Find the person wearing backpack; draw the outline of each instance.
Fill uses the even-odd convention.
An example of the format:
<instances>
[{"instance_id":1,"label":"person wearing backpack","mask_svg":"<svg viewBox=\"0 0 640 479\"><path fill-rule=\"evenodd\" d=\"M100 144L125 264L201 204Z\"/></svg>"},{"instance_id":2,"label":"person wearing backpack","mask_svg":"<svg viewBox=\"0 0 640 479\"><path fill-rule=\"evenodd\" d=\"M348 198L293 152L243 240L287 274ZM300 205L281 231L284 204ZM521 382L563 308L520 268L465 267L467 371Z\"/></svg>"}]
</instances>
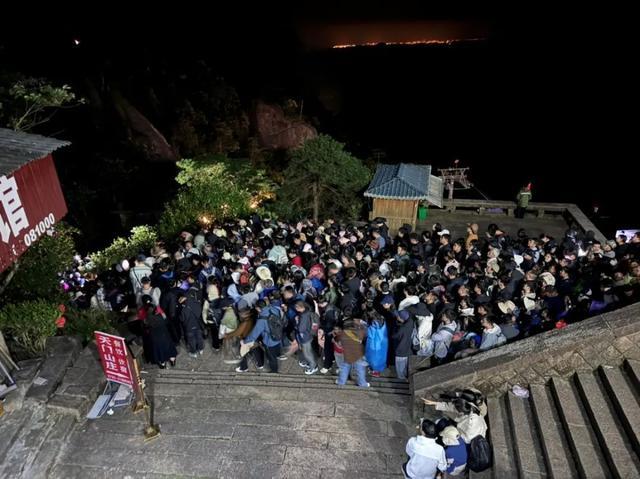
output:
<instances>
[{"instance_id":1,"label":"person wearing backpack","mask_svg":"<svg viewBox=\"0 0 640 479\"><path fill-rule=\"evenodd\" d=\"M435 407L436 410L445 412L445 416L452 419L466 444L470 444L472 440L478 436L486 437L487 425L480 408L471 402L460 397L449 401L435 401L423 398L424 404Z\"/></svg>"},{"instance_id":2,"label":"person wearing backpack","mask_svg":"<svg viewBox=\"0 0 640 479\"><path fill-rule=\"evenodd\" d=\"M426 348L422 349L416 353L420 356L427 357L435 356L436 360L442 360L447 357L453 336L457 329L457 324L455 320L455 312L450 309L445 309L441 315L441 323L431 337L426 343Z\"/></svg>"},{"instance_id":3,"label":"person wearing backpack","mask_svg":"<svg viewBox=\"0 0 640 479\"><path fill-rule=\"evenodd\" d=\"M407 462L402 465L402 471L405 479L434 479L439 476L447 470L447 461L444 448L435 441L438 435L435 423L427 419L423 419L418 427L421 434L408 440L405 450L409 458Z\"/></svg>"},{"instance_id":4,"label":"person wearing backpack","mask_svg":"<svg viewBox=\"0 0 640 479\"><path fill-rule=\"evenodd\" d=\"M367 331L363 326L361 321L357 319L353 320L350 319L345 321L342 330L337 331L336 338L340 343L343 349L344 361L340 368L339 377L335 384L342 386L346 384L352 367L356 369L358 387L369 388L370 384L366 381L366 361L364 357L364 352L363 343Z\"/></svg>"},{"instance_id":5,"label":"person wearing backpack","mask_svg":"<svg viewBox=\"0 0 640 479\"><path fill-rule=\"evenodd\" d=\"M300 365L305 368L305 374L310 375L314 374L319 370L316 363L312 346L313 334L313 319L308 305L303 301L297 301L294 307L296 314L295 319L296 323L295 328L295 337L304 358L305 362L299 361Z\"/></svg>"},{"instance_id":6,"label":"person wearing backpack","mask_svg":"<svg viewBox=\"0 0 640 479\"><path fill-rule=\"evenodd\" d=\"M486 415L486 404L481 393L476 390L465 390L459 395L455 394L454 399L447 401L435 401L423 398L425 405L434 406L436 410L443 412L445 417L441 420L452 419L466 446L468 452L467 461L468 468L475 472L480 472L491 467L492 459L492 447L486 438L487 426L484 416Z\"/></svg>"},{"instance_id":7,"label":"person wearing backpack","mask_svg":"<svg viewBox=\"0 0 640 479\"><path fill-rule=\"evenodd\" d=\"M258 341L262 344L263 348L257 347L253 349L254 355L258 369L263 369L265 354L269 365L270 373L278 373L278 357L281 351L281 345L285 321L284 313L277 307L269 304L264 300L259 300L256 304L255 310L257 311L258 317L255 325L249 334L241 341L241 345L252 343ZM246 372L248 368L248 353L242 359L239 365L236 369L237 372Z\"/></svg>"},{"instance_id":8,"label":"person wearing backpack","mask_svg":"<svg viewBox=\"0 0 640 479\"><path fill-rule=\"evenodd\" d=\"M442 443L444 447L447 461L447 470L444 477L447 479L460 478L465 477L465 472L467 465L467 457L468 459L467 447L458 430L453 426L446 426L439 434Z\"/></svg>"},{"instance_id":9,"label":"person wearing backpack","mask_svg":"<svg viewBox=\"0 0 640 479\"><path fill-rule=\"evenodd\" d=\"M504 335L499 325L495 324L489 317L486 317L481 320L481 324L483 328L482 341L479 347L479 351L484 351L506 343L507 339Z\"/></svg>"}]
</instances>

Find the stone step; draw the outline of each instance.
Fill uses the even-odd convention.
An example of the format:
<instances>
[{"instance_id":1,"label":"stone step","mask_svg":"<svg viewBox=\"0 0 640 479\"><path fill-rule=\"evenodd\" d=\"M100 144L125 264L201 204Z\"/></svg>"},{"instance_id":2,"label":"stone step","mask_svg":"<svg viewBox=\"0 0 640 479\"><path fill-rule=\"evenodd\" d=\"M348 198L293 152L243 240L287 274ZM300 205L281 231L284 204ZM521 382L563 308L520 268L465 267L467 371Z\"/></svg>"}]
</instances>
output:
<instances>
[{"instance_id":1,"label":"stone step","mask_svg":"<svg viewBox=\"0 0 640 479\"><path fill-rule=\"evenodd\" d=\"M539 436L528 399L520 398L510 393L506 393L506 401L509 413L510 425L514 441L515 455L520 476L524 478L536 478L547 477L547 473L541 445L538 439Z\"/></svg>"},{"instance_id":2,"label":"stone step","mask_svg":"<svg viewBox=\"0 0 640 479\"><path fill-rule=\"evenodd\" d=\"M553 479L577 479L577 473L568 443L562 427L558 413L554 405L551 392L548 386L536 385L530 385L531 401L534 415L547 468L548 476Z\"/></svg>"},{"instance_id":3,"label":"stone step","mask_svg":"<svg viewBox=\"0 0 640 479\"><path fill-rule=\"evenodd\" d=\"M161 370L153 375L157 378L162 379L166 378L191 380L198 379L211 379L225 381L233 381L237 380L276 383L280 382L285 383L310 384L335 384L337 376L319 375L285 374L275 374L259 372L247 372L243 373L231 372L213 372L201 371ZM380 388L388 388L409 391L409 383L405 381L394 378L375 378L371 377L368 381L373 387Z\"/></svg>"},{"instance_id":4,"label":"stone step","mask_svg":"<svg viewBox=\"0 0 640 479\"><path fill-rule=\"evenodd\" d=\"M581 478L588 479L599 479L612 477L587 416L580 401L579 397L572 384L566 380L553 377L550 382L551 389L560 418Z\"/></svg>"},{"instance_id":5,"label":"stone step","mask_svg":"<svg viewBox=\"0 0 640 479\"><path fill-rule=\"evenodd\" d=\"M469 470L468 475L469 479L492 479L493 475L492 474L492 469L490 468L488 469L480 472L476 472Z\"/></svg>"},{"instance_id":6,"label":"stone step","mask_svg":"<svg viewBox=\"0 0 640 479\"><path fill-rule=\"evenodd\" d=\"M487 401L489 425L488 437L493 449L493 475L494 479L510 478L516 478L518 477L512 438L511 432L509 425L508 413L504 397L496 398L491 396Z\"/></svg>"},{"instance_id":7,"label":"stone step","mask_svg":"<svg viewBox=\"0 0 640 479\"><path fill-rule=\"evenodd\" d=\"M637 399L639 396L638 392L633 385L634 379L633 374L640 372L637 363L634 365L629 362L629 366L626 374L619 368L612 369L606 368L600 368L599 373L605 388L611 401L613 407L618 416L632 447L636 454L640 456L640 406Z\"/></svg>"},{"instance_id":8,"label":"stone step","mask_svg":"<svg viewBox=\"0 0 640 479\"><path fill-rule=\"evenodd\" d=\"M56 390L58 386L62 381L65 375L67 368L71 366L79 355L82 349L82 343L80 337L70 336L58 336L48 338L45 347L45 357L39 368L36 379L40 378L39 384L32 383L25 395L25 401L29 401L37 403L46 403Z\"/></svg>"},{"instance_id":9,"label":"stone step","mask_svg":"<svg viewBox=\"0 0 640 479\"><path fill-rule=\"evenodd\" d=\"M335 382L338 376L319 374L313 374L308 376L305 374L290 374L280 373L274 374L266 372L260 372L248 371L244 373L221 371L189 371L177 369L160 369L153 374L159 377L173 377L177 376L184 377L214 377L223 379L243 377L260 378L267 378L271 381L283 381L294 380L304 382L313 382L328 381ZM392 385L396 388L402 388L409 389L409 382L403 379L393 378L379 378L369 377L369 382L381 385Z\"/></svg>"},{"instance_id":10,"label":"stone step","mask_svg":"<svg viewBox=\"0 0 640 479\"><path fill-rule=\"evenodd\" d=\"M640 361L633 360L627 359L624 363L624 369L627 375L634 390L634 395L640 395Z\"/></svg>"},{"instance_id":11,"label":"stone step","mask_svg":"<svg viewBox=\"0 0 640 479\"><path fill-rule=\"evenodd\" d=\"M575 376L576 384L592 426L613 476L617 478L640 477L640 469L638 469L637 460L630 445L626 439L624 431L617 418L615 412L602 387L593 373L580 373ZM620 374L620 370L616 369L614 371Z\"/></svg>"},{"instance_id":12,"label":"stone step","mask_svg":"<svg viewBox=\"0 0 640 479\"><path fill-rule=\"evenodd\" d=\"M168 377L164 376L153 379L154 384L212 386L232 386L274 387L283 389L328 390L327 389L333 390L370 392L379 394L392 395L410 396L410 392L406 389L399 389L383 387L376 387L373 383L371 388L360 388L354 385L337 386L334 382L320 382L316 383L312 382L286 381L270 381L265 379L239 378L190 378Z\"/></svg>"}]
</instances>

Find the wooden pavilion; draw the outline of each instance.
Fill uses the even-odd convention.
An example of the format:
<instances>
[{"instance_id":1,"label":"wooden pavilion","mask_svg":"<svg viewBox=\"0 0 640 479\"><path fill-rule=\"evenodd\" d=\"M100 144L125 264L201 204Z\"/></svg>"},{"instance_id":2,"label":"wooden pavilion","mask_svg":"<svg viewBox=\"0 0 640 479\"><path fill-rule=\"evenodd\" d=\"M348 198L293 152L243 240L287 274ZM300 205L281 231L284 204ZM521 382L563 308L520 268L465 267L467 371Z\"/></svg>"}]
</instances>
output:
<instances>
[{"instance_id":1,"label":"wooden pavilion","mask_svg":"<svg viewBox=\"0 0 640 479\"><path fill-rule=\"evenodd\" d=\"M395 232L405 224L409 224L415 230L419 203L423 201L442 208L443 194L443 184L441 178L431 175L431 166L405 163L400 164L379 164L373 179L363 196L373 199L372 210L370 214L370 220L380 216L386 218L390 231Z\"/></svg>"}]
</instances>

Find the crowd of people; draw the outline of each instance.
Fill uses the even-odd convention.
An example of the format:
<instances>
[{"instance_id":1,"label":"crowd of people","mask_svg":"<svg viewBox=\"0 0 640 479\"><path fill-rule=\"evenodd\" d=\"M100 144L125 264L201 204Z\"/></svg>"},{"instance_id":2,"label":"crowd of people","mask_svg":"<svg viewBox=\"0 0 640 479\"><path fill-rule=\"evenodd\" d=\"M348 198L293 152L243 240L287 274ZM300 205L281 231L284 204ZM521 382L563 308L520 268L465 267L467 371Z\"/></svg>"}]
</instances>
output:
<instances>
[{"instance_id":1,"label":"crowd of people","mask_svg":"<svg viewBox=\"0 0 640 479\"><path fill-rule=\"evenodd\" d=\"M181 341L195 361L203 354L205 342L240 374L252 367L277 374L280 361L296 358L305 375L335 373L337 385L344 385L353 377L358 387L369 388L368 377L388 372L406 380L411 355L430 359L431 366L452 361L635 302L640 298L640 234L601 243L592 233L568 229L563 237L531 236L524 228L510 234L493 223L483 232L473 222L457 237L437 222L430 230L415 233L405 226L392 236L383 217L364 224L342 224L329 219L321 224L308 220L292 224L255 217L215 223L194 233L185 232L173 243L158 242L152 249L114 265L110 271L99 275L75 272L63 281L78 306L122 312L131 335L143 343L146 360L161 367L175 366ZM486 435L486 405L479 391L465 391L461 397L425 402L441 416L422 420L419 434L407 443L408 462L403 466L406 477L461 477L472 464L481 470L491 458Z\"/></svg>"},{"instance_id":2,"label":"crowd of people","mask_svg":"<svg viewBox=\"0 0 640 479\"><path fill-rule=\"evenodd\" d=\"M510 234L495 224L480 232L477 224L469 224L465 234L455 237L439 223L428 231L412 232L406 226L391 236L384 218L358 225L327 221L321 224L308 220L292 224L255 217L215 223L193 234L185 232L172 244L158 242L155 247L115 266L107 273L70 278L77 305L127 312L131 331L143 339L147 361L163 366L176 364L177 346L183 340L190 355L197 359L208 342L242 373L254 362L256 368L278 372L278 362L296 356L305 374L335 372L338 384L345 384L354 368L358 386L368 387L367 374L377 376L387 369L400 378L408 377L408 358L413 355L429 358L434 365L475 354L521 338L568 324L637 301L640 289L640 235L601 243L591 233L569 229L562 238L529 235L524 228Z\"/></svg>"}]
</instances>

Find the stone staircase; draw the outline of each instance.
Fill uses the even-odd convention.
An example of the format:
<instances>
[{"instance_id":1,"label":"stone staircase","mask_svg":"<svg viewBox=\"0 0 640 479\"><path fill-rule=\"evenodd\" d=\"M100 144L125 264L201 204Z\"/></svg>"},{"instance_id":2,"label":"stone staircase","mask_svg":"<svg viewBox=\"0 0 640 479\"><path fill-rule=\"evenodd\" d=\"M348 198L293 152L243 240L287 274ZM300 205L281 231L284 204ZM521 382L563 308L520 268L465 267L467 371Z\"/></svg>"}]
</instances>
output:
<instances>
[{"instance_id":1,"label":"stone staircase","mask_svg":"<svg viewBox=\"0 0 640 479\"><path fill-rule=\"evenodd\" d=\"M370 388L360 388L353 384L348 384L337 387L336 382L337 376L316 374L311 376L296 374L256 372L250 371L242 373L222 371L193 371L174 369L159 369L152 372L154 392L167 387L209 386L220 387L245 386L288 389L293 390L303 389L310 391L318 390L323 391L351 391L374 395L390 395L405 396L408 403L410 394L408 381L387 377L369 378Z\"/></svg>"},{"instance_id":2,"label":"stone staircase","mask_svg":"<svg viewBox=\"0 0 640 479\"><path fill-rule=\"evenodd\" d=\"M149 367L144 374L147 395L151 398L153 421L161 427L161 437L148 443L142 441L142 417L133 415L128 408L116 410L114 415L88 422L70 436L65 453L60 456L49 478L90 477L119 477L268 478L304 477L308 479L364 478L381 479L402 478L401 465L405 460L404 448L408 438L415 433L408 406L410 400L408 383L394 378L371 378L372 388L362 389L353 385L335 386L336 376L304 375L295 361L284 361L283 373L273 374L256 371L237 373L229 366L215 361L216 355L206 351L203 359L183 359L175 369L157 369Z\"/></svg>"},{"instance_id":3,"label":"stone staircase","mask_svg":"<svg viewBox=\"0 0 640 479\"><path fill-rule=\"evenodd\" d=\"M530 385L530 398L522 399L510 393L488 399L489 436L494 448L494 462L492 476L497 479L508 478L536 478L540 477L561 478L640 478L640 361L625 360L620 367L601 366L594 372L580 372L567 379L552 377L546 385Z\"/></svg>"}]
</instances>

